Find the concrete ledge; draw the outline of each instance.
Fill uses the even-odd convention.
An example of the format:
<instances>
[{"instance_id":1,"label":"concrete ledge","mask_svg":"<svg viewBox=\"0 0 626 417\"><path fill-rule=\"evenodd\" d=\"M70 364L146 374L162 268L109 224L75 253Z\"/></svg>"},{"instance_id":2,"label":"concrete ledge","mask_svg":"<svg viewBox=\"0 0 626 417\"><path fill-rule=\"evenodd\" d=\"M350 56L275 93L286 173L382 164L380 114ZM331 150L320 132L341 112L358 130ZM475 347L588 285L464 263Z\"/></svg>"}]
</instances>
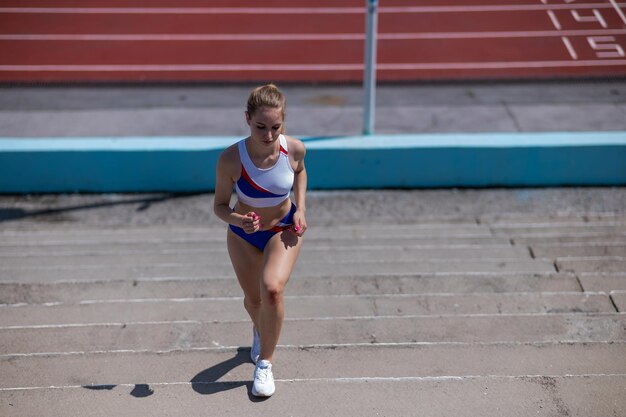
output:
<instances>
[{"instance_id":1,"label":"concrete ledge","mask_svg":"<svg viewBox=\"0 0 626 417\"><path fill-rule=\"evenodd\" d=\"M554 133L505 133L355 136L343 137L303 138L308 148L307 161L309 189L520 186L607 185L626 185L626 132L558 132ZM48 138L37 139L0 138L0 193L98 192L137 192L166 191L179 192L212 191L214 187L216 160L223 149L240 139L232 137L142 137L138 138Z\"/></svg>"}]
</instances>

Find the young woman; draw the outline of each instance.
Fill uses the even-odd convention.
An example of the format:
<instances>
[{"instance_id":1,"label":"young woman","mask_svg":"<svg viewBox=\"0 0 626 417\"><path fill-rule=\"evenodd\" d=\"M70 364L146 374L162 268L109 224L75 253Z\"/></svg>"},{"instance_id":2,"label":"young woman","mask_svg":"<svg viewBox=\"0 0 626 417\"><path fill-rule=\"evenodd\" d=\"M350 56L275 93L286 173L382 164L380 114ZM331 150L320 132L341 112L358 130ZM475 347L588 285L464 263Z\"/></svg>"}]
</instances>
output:
<instances>
[{"instance_id":1,"label":"young woman","mask_svg":"<svg viewBox=\"0 0 626 417\"><path fill-rule=\"evenodd\" d=\"M245 114L246 121L250 128L250 136L224 150L217 163L214 211L217 216L228 224L227 239L228 250L236 275L244 293L244 306L253 322L253 339L250 358L256 363L252 395L267 397L275 392L272 370L273 355L279 338L284 317L283 290L289 278L301 248L303 235L307 228L305 217L305 196L307 184L307 176L304 163L305 147L301 141L283 134L286 105L285 98L276 86L270 84L254 89L249 97ZM230 203L233 186L236 190L237 201L232 209ZM290 194L292 187L295 202L291 201Z\"/></svg>"}]
</instances>

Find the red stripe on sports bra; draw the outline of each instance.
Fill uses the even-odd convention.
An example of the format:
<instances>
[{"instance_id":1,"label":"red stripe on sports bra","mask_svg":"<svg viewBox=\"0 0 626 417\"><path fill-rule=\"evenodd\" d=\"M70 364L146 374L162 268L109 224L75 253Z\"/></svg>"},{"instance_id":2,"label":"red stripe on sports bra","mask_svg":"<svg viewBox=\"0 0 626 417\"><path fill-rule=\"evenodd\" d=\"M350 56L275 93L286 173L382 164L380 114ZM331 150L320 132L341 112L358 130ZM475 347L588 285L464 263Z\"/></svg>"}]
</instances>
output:
<instances>
[{"instance_id":1,"label":"red stripe on sports bra","mask_svg":"<svg viewBox=\"0 0 626 417\"><path fill-rule=\"evenodd\" d=\"M242 163L241 168L242 169L241 174L248 183L254 188L260 191L264 192L269 193L269 191L261 187L253 181L247 172L243 164Z\"/></svg>"},{"instance_id":2,"label":"red stripe on sports bra","mask_svg":"<svg viewBox=\"0 0 626 417\"><path fill-rule=\"evenodd\" d=\"M284 155L288 155L288 151L281 146L280 147L280 152L284 154Z\"/></svg>"}]
</instances>

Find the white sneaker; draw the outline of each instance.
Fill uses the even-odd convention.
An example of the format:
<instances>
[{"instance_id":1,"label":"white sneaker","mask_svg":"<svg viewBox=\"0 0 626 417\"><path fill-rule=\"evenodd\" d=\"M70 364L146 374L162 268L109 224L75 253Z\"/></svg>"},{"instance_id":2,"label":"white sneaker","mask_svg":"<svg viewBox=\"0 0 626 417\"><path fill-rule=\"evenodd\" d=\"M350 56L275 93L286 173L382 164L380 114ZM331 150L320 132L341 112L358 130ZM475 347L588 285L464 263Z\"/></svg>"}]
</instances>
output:
<instances>
[{"instance_id":1,"label":"white sneaker","mask_svg":"<svg viewBox=\"0 0 626 417\"><path fill-rule=\"evenodd\" d=\"M252 362L256 364L258 360L259 354L260 356L261 347L260 336L256 328L256 327L253 326L253 339L250 352L250 355Z\"/></svg>"},{"instance_id":2,"label":"white sneaker","mask_svg":"<svg viewBox=\"0 0 626 417\"><path fill-rule=\"evenodd\" d=\"M260 360L257 364L254 373L254 380L252 388L252 395L259 397L270 397L275 391L275 387L271 363L267 360Z\"/></svg>"}]
</instances>

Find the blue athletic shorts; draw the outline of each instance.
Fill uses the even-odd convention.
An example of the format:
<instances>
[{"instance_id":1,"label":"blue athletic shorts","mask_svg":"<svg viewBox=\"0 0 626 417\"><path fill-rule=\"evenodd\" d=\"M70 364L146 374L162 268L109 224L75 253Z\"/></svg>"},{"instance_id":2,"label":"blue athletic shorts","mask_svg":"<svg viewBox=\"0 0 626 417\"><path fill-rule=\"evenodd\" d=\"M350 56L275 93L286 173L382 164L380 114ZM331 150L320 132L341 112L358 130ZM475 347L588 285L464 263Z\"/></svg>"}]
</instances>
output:
<instances>
[{"instance_id":1,"label":"blue athletic shorts","mask_svg":"<svg viewBox=\"0 0 626 417\"><path fill-rule=\"evenodd\" d=\"M278 224L271 229L263 231L259 231L249 234L245 232L242 228L233 225L229 225L230 229L237 235L261 251L263 251L271 238L276 234L288 228L293 225L293 216L296 210L296 206L292 203L290 211L284 218L280 220Z\"/></svg>"}]
</instances>

